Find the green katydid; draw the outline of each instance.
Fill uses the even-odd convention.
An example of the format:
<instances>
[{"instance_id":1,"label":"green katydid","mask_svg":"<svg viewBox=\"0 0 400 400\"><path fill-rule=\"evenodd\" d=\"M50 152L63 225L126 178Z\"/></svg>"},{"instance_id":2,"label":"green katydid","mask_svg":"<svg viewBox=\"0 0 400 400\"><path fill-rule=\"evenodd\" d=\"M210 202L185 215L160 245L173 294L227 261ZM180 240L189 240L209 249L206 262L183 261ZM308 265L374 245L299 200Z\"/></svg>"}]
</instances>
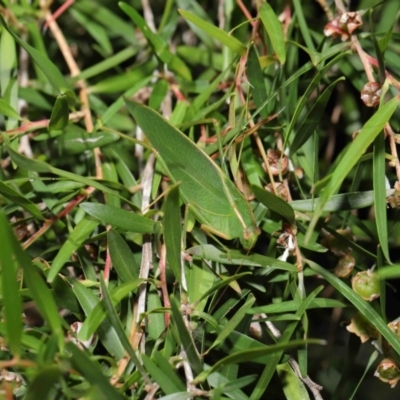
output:
<instances>
[{"instance_id":1,"label":"green katydid","mask_svg":"<svg viewBox=\"0 0 400 400\"><path fill-rule=\"evenodd\" d=\"M180 182L180 195L201 224L203 229L225 239L239 238L245 249L251 249L254 245L260 232L256 225L252 210L248 202L232 182L215 163L212 159L199 148L185 135L155 111L145 106L130 100L124 99L128 109L153 146L160 156L167 169L167 173L174 182Z\"/></svg>"}]
</instances>

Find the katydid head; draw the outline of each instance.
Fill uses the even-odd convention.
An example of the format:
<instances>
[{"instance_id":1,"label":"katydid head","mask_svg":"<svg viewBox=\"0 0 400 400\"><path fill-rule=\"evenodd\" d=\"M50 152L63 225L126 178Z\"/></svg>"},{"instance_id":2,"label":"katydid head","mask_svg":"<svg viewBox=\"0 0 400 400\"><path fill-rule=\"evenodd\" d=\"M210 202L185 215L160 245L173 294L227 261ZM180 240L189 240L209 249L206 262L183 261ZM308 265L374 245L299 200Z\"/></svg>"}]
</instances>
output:
<instances>
[{"instance_id":1,"label":"katydid head","mask_svg":"<svg viewBox=\"0 0 400 400\"><path fill-rule=\"evenodd\" d=\"M254 226L245 229L243 235L240 239L240 241L243 247L247 250L251 250L254 246L257 240L259 235L261 232L259 228Z\"/></svg>"}]
</instances>

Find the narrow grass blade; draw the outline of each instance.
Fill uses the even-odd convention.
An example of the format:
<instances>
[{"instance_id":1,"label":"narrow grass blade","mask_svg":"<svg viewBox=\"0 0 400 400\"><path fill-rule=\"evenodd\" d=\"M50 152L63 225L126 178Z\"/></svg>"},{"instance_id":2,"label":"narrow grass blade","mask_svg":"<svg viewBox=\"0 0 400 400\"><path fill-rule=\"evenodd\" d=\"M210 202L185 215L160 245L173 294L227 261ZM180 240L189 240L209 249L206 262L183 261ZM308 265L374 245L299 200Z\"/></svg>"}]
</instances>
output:
<instances>
[{"instance_id":1,"label":"narrow grass blade","mask_svg":"<svg viewBox=\"0 0 400 400\"><path fill-rule=\"evenodd\" d=\"M0 99L0 114L5 116L16 120L20 120L22 119L19 115L14 109L8 102L1 98Z\"/></svg>"},{"instance_id":2,"label":"narrow grass blade","mask_svg":"<svg viewBox=\"0 0 400 400\"><path fill-rule=\"evenodd\" d=\"M295 216L294 211L290 204L274 194L268 191L262 189L258 187L253 186L252 189L254 193L258 200L268 208L278 214L282 217L292 226L295 222Z\"/></svg>"},{"instance_id":3,"label":"narrow grass blade","mask_svg":"<svg viewBox=\"0 0 400 400\"><path fill-rule=\"evenodd\" d=\"M90 384L99 388L98 392L102 400L107 400L111 399L116 400L123 400L126 398L114 388L104 374L98 363L91 360L87 353L78 348L70 341L66 346L66 350L70 355L69 360L73 368L86 378Z\"/></svg>"},{"instance_id":4,"label":"narrow grass blade","mask_svg":"<svg viewBox=\"0 0 400 400\"><path fill-rule=\"evenodd\" d=\"M16 248L16 243L13 244L16 240L7 220L3 212L0 212L0 240L1 246L0 257L1 283L2 303L6 329L7 333L7 344L13 356L18 358L21 354L22 350L21 346L22 328L22 303L19 290L18 271L15 258L12 250Z\"/></svg>"},{"instance_id":5,"label":"narrow grass blade","mask_svg":"<svg viewBox=\"0 0 400 400\"><path fill-rule=\"evenodd\" d=\"M56 99L51 115L49 123L49 132L57 131L64 129L68 125L69 119L69 111L68 100L66 95L59 95Z\"/></svg>"},{"instance_id":6,"label":"narrow grass blade","mask_svg":"<svg viewBox=\"0 0 400 400\"><path fill-rule=\"evenodd\" d=\"M55 278L68 259L70 258L74 251L78 249L89 236L98 225L97 221L86 219L82 219L76 226L72 232L64 243L54 259L50 270L48 276L47 280L51 283Z\"/></svg>"},{"instance_id":7,"label":"narrow grass blade","mask_svg":"<svg viewBox=\"0 0 400 400\"><path fill-rule=\"evenodd\" d=\"M287 399L294 400L310 400L307 390L304 384L300 379L295 373L288 362L277 366L277 372L281 382L283 390Z\"/></svg>"},{"instance_id":8,"label":"narrow grass blade","mask_svg":"<svg viewBox=\"0 0 400 400\"><path fill-rule=\"evenodd\" d=\"M179 304L177 299L171 294L170 300L171 304L171 308L173 320L176 326L180 341L185 350L191 367L196 374L200 374L203 370L203 367L195 345L188 329L182 316Z\"/></svg>"},{"instance_id":9,"label":"narrow grass blade","mask_svg":"<svg viewBox=\"0 0 400 400\"><path fill-rule=\"evenodd\" d=\"M50 82L56 90L56 91L60 92L66 89L71 89L69 84L56 66L52 63L50 59L46 57L40 52L22 40L10 30L4 19L2 15L0 15L0 21L4 27L13 37L16 42L27 51L27 52L44 73Z\"/></svg>"},{"instance_id":10,"label":"narrow grass blade","mask_svg":"<svg viewBox=\"0 0 400 400\"><path fill-rule=\"evenodd\" d=\"M287 349L290 349L307 344L325 345L327 343L323 340L313 339L309 339L307 340L296 340L284 343L281 343L269 346L261 347L250 350L246 350L232 354L219 360L208 370L204 371L200 374L194 379L193 383L196 384L203 382L212 373L219 370L226 365L239 363L248 361L252 361L263 356L279 352L280 353Z\"/></svg>"},{"instance_id":11,"label":"narrow grass blade","mask_svg":"<svg viewBox=\"0 0 400 400\"><path fill-rule=\"evenodd\" d=\"M241 56L245 54L247 50L245 46L238 40L224 31L213 25L207 22L195 15L185 10L181 9L177 11L179 11L183 18L192 23L200 28L205 32L229 48L234 52Z\"/></svg>"},{"instance_id":12,"label":"narrow grass blade","mask_svg":"<svg viewBox=\"0 0 400 400\"><path fill-rule=\"evenodd\" d=\"M80 207L87 213L93 217L105 223L130 232L143 233L153 233L157 223L150 219L129 211L123 209L101 204L85 202L80 204Z\"/></svg>"},{"instance_id":13,"label":"narrow grass blade","mask_svg":"<svg viewBox=\"0 0 400 400\"><path fill-rule=\"evenodd\" d=\"M262 22L267 32L278 59L281 64L284 64L286 60L285 42L282 28L281 24L276 15L271 5L267 3L263 3L259 9L259 14Z\"/></svg>"},{"instance_id":14,"label":"narrow grass blade","mask_svg":"<svg viewBox=\"0 0 400 400\"><path fill-rule=\"evenodd\" d=\"M308 263L312 269L324 278L355 306L355 308L361 312L366 318L372 322L382 335L392 346L395 351L400 355L400 343L397 337L389 328L385 323L383 319L368 302L364 300L345 283L328 271L317 264L308 260Z\"/></svg>"},{"instance_id":15,"label":"narrow grass blade","mask_svg":"<svg viewBox=\"0 0 400 400\"><path fill-rule=\"evenodd\" d=\"M62 372L58 366L47 366L41 368L37 374L33 378L30 382L28 388L24 397L25 400L29 400L46 399L50 397L51 391L54 391L54 386L58 383L62 376Z\"/></svg>"},{"instance_id":16,"label":"narrow grass blade","mask_svg":"<svg viewBox=\"0 0 400 400\"><path fill-rule=\"evenodd\" d=\"M167 254L168 263L175 277L180 284L182 284L182 280L181 273L182 275L181 260L181 236L182 234L179 195L179 186L174 186L169 191L166 197L164 212L164 236Z\"/></svg>"},{"instance_id":17,"label":"narrow grass blade","mask_svg":"<svg viewBox=\"0 0 400 400\"><path fill-rule=\"evenodd\" d=\"M21 206L25 210L31 214L37 219L42 221L44 218L38 207L28 199L2 181L0 181L0 193L14 204Z\"/></svg>"},{"instance_id":18,"label":"narrow grass blade","mask_svg":"<svg viewBox=\"0 0 400 400\"><path fill-rule=\"evenodd\" d=\"M131 281L139 276L139 266L128 245L122 237L116 231L111 229L107 234L107 239L111 258L113 266L122 282L127 282Z\"/></svg>"},{"instance_id":19,"label":"narrow grass blade","mask_svg":"<svg viewBox=\"0 0 400 400\"><path fill-rule=\"evenodd\" d=\"M376 138L374 142L373 159L373 175L374 197L374 203L375 219L379 241L383 253L386 260L390 263L389 246L388 240L387 213L385 168L386 164L385 159L385 139L382 132Z\"/></svg>"}]
</instances>

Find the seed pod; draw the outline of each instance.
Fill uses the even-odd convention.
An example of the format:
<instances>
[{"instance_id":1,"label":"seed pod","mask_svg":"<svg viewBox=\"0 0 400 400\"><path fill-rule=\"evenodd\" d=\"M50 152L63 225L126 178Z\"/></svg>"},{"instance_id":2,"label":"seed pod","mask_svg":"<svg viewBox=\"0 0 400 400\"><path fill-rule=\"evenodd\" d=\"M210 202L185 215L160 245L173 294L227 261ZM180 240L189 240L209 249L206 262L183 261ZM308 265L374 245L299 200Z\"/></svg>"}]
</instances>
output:
<instances>
[{"instance_id":1,"label":"seed pod","mask_svg":"<svg viewBox=\"0 0 400 400\"><path fill-rule=\"evenodd\" d=\"M382 381L389 384L393 389L397 383L400 379L400 368L392 359L386 358L381 361L373 375L377 377Z\"/></svg>"},{"instance_id":2,"label":"seed pod","mask_svg":"<svg viewBox=\"0 0 400 400\"><path fill-rule=\"evenodd\" d=\"M334 270L334 274L338 277L341 278L345 278L349 276L354 268L355 264L355 259L351 255L345 254L347 255L342 256L336 266Z\"/></svg>"},{"instance_id":3,"label":"seed pod","mask_svg":"<svg viewBox=\"0 0 400 400\"><path fill-rule=\"evenodd\" d=\"M374 339L378 339L380 335L379 331L377 329L374 324L361 313L357 312L352 318L350 324L345 328L350 332L355 334L360 337L361 342L363 343L367 341L371 338Z\"/></svg>"},{"instance_id":4,"label":"seed pod","mask_svg":"<svg viewBox=\"0 0 400 400\"><path fill-rule=\"evenodd\" d=\"M366 270L368 271L363 271L358 273L353 277L352 282L352 287L355 292L361 296L364 300L371 301L379 297L380 295L380 288L379 279L378 275L370 270Z\"/></svg>"},{"instance_id":5,"label":"seed pod","mask_svg":"<svg viewBox=\"0 0 400 400\"><path fill-rule=\"evenodd\" d=\"M391 331L400 339L400 318L397 318L397 319L388 323L388 326ZM386 340L383 340L382 343L383 354L387 357L391 357L393 353L393 349L391 344Z\"/></svg>"},{"instance_id":6,"label":"seed pod","mask_svg":"<svg viewBox=\"0 0 400 400\"><path fill-rule=\"evenodd\" d=\"M370 82L366 83L361 92L361 98L364 103L367 107L375 107L379 105L382 92L382 86L380 83L376 82Z\"/></svg>"}]
</instances>

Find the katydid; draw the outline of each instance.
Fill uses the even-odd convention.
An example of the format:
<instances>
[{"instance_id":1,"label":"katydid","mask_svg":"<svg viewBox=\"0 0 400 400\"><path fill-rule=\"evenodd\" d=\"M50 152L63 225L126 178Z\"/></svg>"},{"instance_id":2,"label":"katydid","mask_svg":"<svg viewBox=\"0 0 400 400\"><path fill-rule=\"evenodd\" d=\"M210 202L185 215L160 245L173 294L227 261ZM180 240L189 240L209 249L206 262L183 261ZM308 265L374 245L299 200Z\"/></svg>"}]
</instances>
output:
<instances>
[{"instance_id":1,"label":"katydid","mask_svg":"<svg viewBox=\"0 0 400 400\"><path fill-rule=\"evenodd\" d=\"M185 135L173 126L157 112L148 107L127 99L124 99L128 109L159 155L164 163L168 174L174 182L180 182L179 188L181 197L201 224L203 229L225 239L239 238L245 249L251 249L254 245L260 232L256 225L252 210L249 203L232 182L206 153L199 148Z\"/></svg>"}]
</instances>

